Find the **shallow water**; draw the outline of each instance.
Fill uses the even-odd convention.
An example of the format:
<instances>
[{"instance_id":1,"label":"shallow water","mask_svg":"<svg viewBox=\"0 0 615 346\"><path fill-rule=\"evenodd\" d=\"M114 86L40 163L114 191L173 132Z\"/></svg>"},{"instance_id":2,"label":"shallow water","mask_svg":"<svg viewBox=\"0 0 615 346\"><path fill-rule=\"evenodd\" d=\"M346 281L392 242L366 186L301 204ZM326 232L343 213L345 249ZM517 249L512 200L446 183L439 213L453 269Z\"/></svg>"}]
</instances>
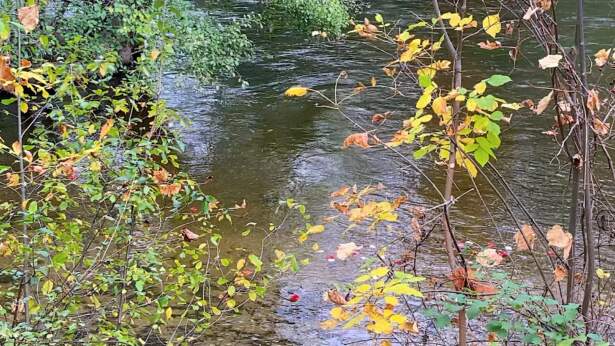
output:
<instances>
[{"instance_id":1,"label":"shallow water","mask_svg":"<svg viewBox=\"0 0 615 346\"><path fill-rule=\"evenodd\" d=\"M344 138L354 131L351 123L336 113L315 105L320 101L314 98L286 99L281 94L290 86L300 84L331 93L336 76L343 70L349 73L346 88L359 81L366 83L372 75L382 78L380 67L388 62L385 56L361 40L327 41L306 38L296 33L261 34L255 36L257 52L254 60L241 66L241 76L251 84L246 88L227 87L177 93L174 88L167 88L167 100L191 119L192 125L182 131L188 148L182 160L185 168L198 178L214 177L207 190L229 204L247 200L248 208L240 220L253 221L262 226L277 218L274 213L279 201L291 197L307 205L310 212L317 218L329 214L328 194L343 185L384 183L386 195L406 193L413 205L434 205L440 202L438 195L419 174L403 166L391 153L381 150L342 150L340 146ZM266 304L246 312L240 319L214 328L206 344L293 344L334 345L365 340L368 336L359 331L321 331L317 323L327 318L328 304L322 301L322 293L336 284L353 278L361 258L354 258L348 263L326 261L325 256L334 252L337 244L352 241L369 248L369 243L378 246L389 240L384 234L346 231L343 223L331 223L326 232L315 237L324 253L313 255L311 264L296 274L287 274L278 278ZM526 112L516 112L510 126L504 126L503 142L495 165L541 224L566 223L568 167L554 159L557 147L551 138L541 133L552 125L551 115L534 116ZM514 71L507 50L485 51L472 47L467 50L464 69L467 87L494 73L507 74L512 71L513 84L497 91L509 101L536 100L547 94L539 87L547 85L549 76L536 70L538 56L534 47L527 46ZM460 239L484 244L491 239L502 246L511 244L514 225L494 193L481 177L476 182L485 204L472 192L455 204L453 217ZM372 114L393 111L397 120L411 116L415 99L387 101L382 93L367 92L352 100L345 110L352 119L362 124L369 124ZM615 23L615 2L595 0L588 4L588 31L591 38L590 53L603 46L613 46L612 28ZM425 14L427 3L419 0L403 1L371 1L370 17L379 12L389 19L401 17L402 22L413 20L413 13ZM269 241L267 247L306 252L298 247L289 227L285 227ZM573 9L573 1L560 1L560 16L564 19L563 36L574 33L574 18L564 16ZM443 186L444 169L426 160L417 163L439 186ZM254 7L251 1L223 9L224 15L245 13ZM453 195L459 195L472 188L471 181L460 176ZM291 292L299 293L303 299L294 304L283 299ZM239 232L229 230L225 236L240 245ZM442 257L442 249L432 249L434 258ZM176 79L169 75L168 85L173 85ZM523 223L528 221L516 210Z\"/></svg>"}]
</instances>

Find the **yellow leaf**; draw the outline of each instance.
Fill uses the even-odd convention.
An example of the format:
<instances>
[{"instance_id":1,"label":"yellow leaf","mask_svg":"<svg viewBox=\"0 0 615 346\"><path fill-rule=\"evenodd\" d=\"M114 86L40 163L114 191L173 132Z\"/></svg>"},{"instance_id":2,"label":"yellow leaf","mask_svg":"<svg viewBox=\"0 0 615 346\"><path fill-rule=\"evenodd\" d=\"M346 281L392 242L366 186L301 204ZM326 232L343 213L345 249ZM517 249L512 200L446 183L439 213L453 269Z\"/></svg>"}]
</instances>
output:
<instances>
[{"instance_id":1,"label":"yellow leaf","mask_svg":"<svg viewBox=\"0 0 615 346\"><path fill-rule=\"evenodd\" d=\"M45 295L49 294L52 290L54 285L52 281L51 280L47 280L43 285L41 290L44 295Z\"/></svg>"},{"instance_id":2,"label":"yellow leaf","mask_svg":"<svg viewBox=\"0 0 615 346\"><path fill-rule=\"evenodd\" d=\"M344 329L348 329L354 327L354 326L359 324L366 316L365 314L361 313L360 314L354 317L347 322L343 327Z\"/></svg>"},{"instance_id":3,"label":"yellow leaf","mask_svg":"<svg viewBox=\"0 0 615 346\"><path fill-rule=\"evenodd\" d=\"M478 172L476 167L470 159L466 158L465 157L464 162L465 167L470 175L474 178L477 176Z\"/></svg>"},{"instance_id":4,"label":"yellow leaf","mask_svg":"<svg viewBox=\"0 0 615 346\"><path fill-rule=\"evenodd\" d=\"M454 28L460 25L461 19L460 15L456 13L452 13L449 19L449 25Z\"/></svg>"},{"instance_id":5,"label":"yellow leaf","mask_svg":"<svg viewBox=\"0 0 615 346\"><path fill-rule=\"evenodd\" d=\"M158 49L155 49L150 52L150 57L153 61L157 60L158 56L159 58L160 52Z\"/></svg>"},{"instance_id":6,"label":"yellow leaf","mask_svg":"<svg viewBox=\"0 0 615 346\"><path fill-rule=\"evenodd\" d=\"M447 113L447 106L446 99L442 97L438 97L433 101L432 106L432 108L435 113L440 116L445 116Z\"/></svg>"},{"instance_id":7,"label":"yellow leaf","mask_svg":"<svg viewBox=\"0 0 615 346\"><path fill-rule=\"evenodd\" d=\"M483 82L477 83L474 87L474 91L479 95L483 95L486 90L487 86L486 82L482 81Z\"/></svg>"},{"instance_id":8,"label":"yellow leaf","mask_svg":"<svg viewBox=\"0 0 615 346\"><path fill-rule=\"evenodd\" d=\"M384 289L384 293L392 293L400 295L408 295L418 297L423 297L422 293L416 289L412 288L406 284L398 284L391 286L387 287Z\"/></svg>"},{"instance_id":9,"label":"yellow leaf","mask_svg":"<svg viewBox=\"0 0 615 346\"><path fill-rule=\"evenodd\" d=\"M338 322L335 320L327 320L320 323L320 325L321 329L325 330L329 330L334 328L336 327Z\"/></svg>"},{"instance_id":10,"label":"yellow leaf","mask_svg":"<svg viewBox=\"0 0 615 346\"><path fill-rule=\"evenodd\" d=\"M596 271L596 275L601 279L608 279L610 277L610 273L603 270L604 269L598 268Z\"/></svg>"},{"instance_id":11,"label":"yellow leaf","mask_svg":"<svg viewBox=\"0 0 615 346\"><path fill-rule=\"evenodd\" d=\"M500 18L499 14L495 14L497 15L492 15L485 17L482 24L484 29L486 33L494 38L496 38L497 34L501 32L502 27L501 26Z\"/></svg>"},{"instance_id":12,"label":"yellow leaf","mask_svg":"<svg viewBox=\"0 0 615 346\"><path fill-rule=\"evenodd\" d=\"M349 319L350 316L347 311L342 308L338 306L331 309L330 314L333 319L341 321L345 321L345 320Z\"/></svg>"},{"instance_id":13,"label":"yellow leaf","mask_svg":"<svg viewBox=\"0 0 615 346\"><path fill-rule=\"evenodd\" d=\"M243 259L238 260L236 266L237 270L240 270L245 266L246 260L242 258Z\"/></svg>"},{"instance_id":14,"label":"yellow leaf","mask_svg":"<svg viewBox=\"0 0 615 346\"><path fill-rule=\"evenodd\" d=\"M298 97L305 96L309 91L309 89L301 86L295 86L290 88L285 92L285 96L290 97Z\"/></svg>"},{"instance_id":15,"label":"yellow leaf","mask_svg":"<svg viewBox=\"0 0 615 346\"><path fill-rule=\"evenodd\" d=\"M93 295L89 297L92 303L94 304L95 308L99 308L101 305L101 304L97 297Z\"/></svg>"},{"instance_id":16,"label":"yellow leaf","mask_svg":"<svg viewBox=\"0 0 615 346\"><path fill-rule=\"evenodd\" d=\"M367 329L372 332L378 334L389 334L393 332L393 328L390 322L385 319L381 317L377 317L373 322L373 323L367 326Z\"/></svg>"},{"instance_id":17,"label":"yellow leaf","mask_svg":"<svg viewBox=\"0 0 615 346\"><path fill-rule=\"evenodd\" d=\"M362 284L355 288L355 292L358 293L364 293L370 290L371 290L371 286L368 284Z\"/></svg>"},{"instance_id":18,"label":"yellow leaf","mask_svg":"<svg viewBox=\"0 0 615 346\"><path fill-rule=\"evenodd\" d=\"M169 305L165 311L165 316L166 320L170 320L172 317L173 311L171 307Z\"/></svg>"},{"instance_id":19,"label":"yellow leaf","mask_svg":"<svg viewBox=\"0 0 615 346\"><path fill-rule=\"evenodd\" d=\"M370 276L375 279L382 277L388 274L389 270L389 268L385 267L380 267L375 269L370 272Z\"/></svg>"},{"instance_id":20,"label":"yellow leaf","mask_svg":"<svg viewBox=\"0 0 615 346\"><path fill-rule=\"evenodd\" d=\"M325 229L324 225L316 225L309 227L307 231L308 234L315 234L322 233Z\"/></svg>"},{"instance_id":21,"label":"yellow leaf","mask_svg":"<svg viewBox=\"0 0 615 346\"><path fill-rule=\"evenodd\" d=\"M428 106L432 99L432 98L431 94L425 93L418 99L416 106L417 109L423 109Z\"/></svg>"},{"instance_id":22,"label":"yellow leaf","mask_svg":"<svg viewBox=\"0 0 615 346\"><path fill-rule=\"evenodd\" d=\"M21 144L17 141L15 141L12 145L12 150L15 155L19 156L21 153Z\"/></svg>"},{"instance_id":23,"label":"yellow leaf","mask_svg":"<svg viewBox=\"0 0 615 346\"><path fill-rule=\"evenodd\" d=\"M314 243L312 246L312 250L315 251L319 251L320 248L318 243Z\"/></svg>"},{"instance_id":24,"label":"yellow leaf","mask_svg":"<svg viewBox=\"0 0 615 346\"><path fill-rule=\"evenodd\" d=\"M399 304L399 300L394 296L385 296L384 299L385 303L393 306L397 306Z\"/></svg>"}]
</instances>

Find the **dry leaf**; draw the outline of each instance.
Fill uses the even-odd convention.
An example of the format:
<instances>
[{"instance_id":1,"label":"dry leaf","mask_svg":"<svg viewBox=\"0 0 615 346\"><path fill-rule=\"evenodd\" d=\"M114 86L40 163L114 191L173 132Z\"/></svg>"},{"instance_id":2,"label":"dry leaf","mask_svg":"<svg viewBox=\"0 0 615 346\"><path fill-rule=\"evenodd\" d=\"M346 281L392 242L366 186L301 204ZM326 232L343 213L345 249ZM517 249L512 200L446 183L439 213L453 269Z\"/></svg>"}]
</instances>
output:
<instances>
[{"instance_id":1,"label":"dry leaf","mask_svg":"<svg viewBox=\"0 0 615 346\"><path fill-rule=\"evenodd\" d=\"M564 231L560 225L554 225L547 233L546 237L550 246L553 246L564 250L563 257L565 259L569 258L570 253L573 243L573 237L571 233Z\"/></svg>"},{"instance_id":2,"label":"dry leaf","mask_svg":"<svg viewBox=\"0 0 615 346\"><path fill-rule=\"evenodd\" d=\"M521 230L516 233L514 237L515 242L517 247L517 250L522 251L532 250L534 248L534 244L536 237L536 235L532 227L528 225L523 225Z\"/></svg>"},{"instance_id":3,"label":"dry leaf","mask_svg":"<svg viewBox=\"0 0 615 346\"><path fill-rule=\"evenodd\" d=\"M549 55L539 60L539 66L543 69L554 68L559 66L559 62L562 60L563 56L558 54L556 55Z\"/></svg>"},{"instance_id":4,"label":"dry leaf","mask_svg":"<svg viewBox=\"0 0 615 346\"><path fill-rule=\"evenodd\" d=\"M180 192L182 187L180 183L174 183L172 184L160 184L159 187L161 193L166 196L172 196Z\"/></svg>"},{"instance_id":5,"label":"dry leaf","mask_svg":"<svg viewBox=\"0 0 615 346\"><path fill-rule=\"evenodd\" d=\"M31 5L33 6L23 7L18 10L18 18L22 25L23 25L26 32L27 33L31 32L38 25L39 21L39 5Z\"/></svg>"},{"instance_id":6,"label":"dry leaf","mask_svg":"<svg viewBox=\"0 0 615 346\"><path fill-rule=\"evenodd\" d=\"M22 68L28 68L32 66L32 65L31 61L27 60L28 59L23 59L22 61L21 59L20 66Z\"/></svg>"},{"instance_id":7,"label":"dry leaf","mask_svg":"<svg viewBox=\"0 0 615 346\"><path fill-rule=\"evenodd\" d=\"M349 257L359 253L357 252L363 248L363 246L358 246L353 242L349 242L351 243L339 244L336 251L336 257L341 260L345 260Z\"/></svg>"},{"instance_id":8,"label":"dry leaf","mask_svg":"<svg viewBox=\"0 0 615 346\"><path fill-rule=\"evenodd\" d=\"M190 230L186 228L181 230L181 233L184 239L184 241L190 242L191 241L197 240L199 237L200 236Z\"/></svg>"},{"instance_id":9,"label":"dry leaf","mask_svg":"<svg viewBox=\"0 0 615 346\"><path fill-rule=\"evenodd\" d=\"M487 294L497 294L498 290L495 286L489 283L477 281L475 280L470 280L469 284L471 289L476 292L478 293Z\"/></svg>"},{"instance_id":10,"label":"dry leaf","mask_svg":"<svg viewBox=\"0 0 615 346\"><path fill-rule=\"evenodd\" d=\"M540 7L542 10L547 11L551 9L552 5L552 0L536 0L536 5Z\"/></svg>"},{"instance_id":11,"label":"dry leaf","mask_svg":"<svg viewBox=\"0 0 615 346\"><path fill-rule=\"evenodd\" d=\"M363 148L369 148L369 137L367 133L355 133L357 134L352 134L350 135L344 140L342 148L347 148L353 145Z\"/></svg>"},{"instance_id":12,"label":"dry leaf","mask_svg":"<svg viewBox=\"0 0 615 346\"><path fill-rule=\"evenodd\" d=\"M537 13L540 9L539 7L529 7L527 11L525 13L523 17L524 20L530 20L533 15Z\"/></svg>"},{"instance_id":13,"label":"dry leaf","mask_svg":"<svg viewBox=\"0 0 615 346\"><path fill-rule=\"evenodd\" d=\"M587 106L593 115L594 114L601 109L601 104L598 91L594 89L588 92Z\"/></svg>"},{"instance_id":14,"label":"dry leaf","mask_svg":"<svg viewBox=\"0 0 615 346\"><path fill-rule=\"evenodd\" d=\"M606 49L602 49L596 53L595 56L595 62L598 67L602 67L607 64L611 54L611 49L605 50Z\"/></svg>"},{"instance_id":15,"label":"dry leaf","mask_svg":"<svg viewBox=\"0 0 615 346\"><path fill-rule=\"evenodd\" d=\"M152 177L155 183L158 184L162 184L166 182L168 180L169 176L168 172L163 168L159 169L161 170L155 170L153 173Z\"/></svg>"},{"instance_id":16,"label":"dry leaf","mask_svg":"<svg viewBox=\"0 0 615 346\"><path fill-rule=\"evenodd\" d=\"M377 124L379 124L383 122L386 118L386 116L382 114L378 113L372 116L372 123Z\"/></svg>"},{"instance_id":17,"label":"dry leaf","mask_svg":"<svg viewBox=\"0 0 615 346\"><path fill-rule=\"evenodd\" d=\"M346 195L350 189L350 187L346 186L342 186L341 188L334 192L329 195L333 198L338 197L340 197Z\"/></svg>"},{"instance_id":18,"label":"dry leaf","mask_svg":"<svg viewBox=\"0 0 615 346\"><path fill-rule=\"evenodd\" d=\"M549 94L541 99L538 104L534 109L533 107L533 111L538 115L542 114L548 107L552 99L554 93L552 90Z\"/></svg>"},{"instance_id":19,"label":"dry leaf","mask_svg":"<svg viewBox=\"0 0 615 346\"><path fill-rule=\"evenodd\" d=\"M422 228L417 218L415 217L414 216L411 220L411 228L413 232L415 241L419 242L422 238Z\"/></svg>"},{"instance_id":20,"label":"dry leaf","mask_svg":"<svg viewBox=\"0 0 615 346\"><path fill-rule=\"evenodd\" d=\"M113 127L114 121L113 119L108 119L105 124L101 127L101 129L99 137L99 141L105 138L109 132L112 127Z\"/></svg>"},{"instance_id":21,"label":"dry leaf","mask_svg":"<svg viewBox=\"0 0 615 346\"><path fill-rule=\"evenodd\" d=\"M480 264L485 267L494 267L502 263L504 259L497 251L496 249L488 248L478 253L476 257L476 261Z\"/></svg>"},{"instance_id":22,"label":"dry leaf","mask_svg":"<svg viewBox=\"0 0 615 346\"><path fill-rule=\"evenodd\" d=\"M557 265L555 269L554 270L554 278L556 282L559 282L563 280L567 277L567 269L561 265Z\"/></svg>"},{"instance_id":23,"label":"dry leaf","mask_svg":"<svg viewBox=\"0 0 615 346\"><path fill-rule=\"evenodd\" d=\"M334 289L327 292L327 296L328 300L337 305L345 305L347 302L346 298L338 291Z\"/></svg>"},{"instance_id":24,"label":"dry leaf","mask_svg":"<svg viewBox=\"0 0 615 346\"><path fill-rule=\"evenodd\" d=\"M294 86L285 91L284 95L288 97L298 97L305 96L309 91L309 89L305 87L299 86Z\"/></svg>"},{"instance_id":25,"label":"dry leaf","mask_svg":"<svg viewBox=\"0 0 615 346\"><path fill-rule=\"evenodd\" d=\"M480 42L478 45L481 49L492 50L494 50L502 47L502 45L500 41L494 41L492 42L488 40L484 42Z\"/></svg>"},{"instance_id":26,"label":"dry leaf","mask_svg":"<svg viewBox=\"0 0 615 346\"><path fill-rule=\"evenodd\" d=\"M601 136L604 136L608 134L610 130L610 124L602 122L599 118L598 119L597 117L593 119L593 128L595 133Z\"/></svg>"}]
</instances>

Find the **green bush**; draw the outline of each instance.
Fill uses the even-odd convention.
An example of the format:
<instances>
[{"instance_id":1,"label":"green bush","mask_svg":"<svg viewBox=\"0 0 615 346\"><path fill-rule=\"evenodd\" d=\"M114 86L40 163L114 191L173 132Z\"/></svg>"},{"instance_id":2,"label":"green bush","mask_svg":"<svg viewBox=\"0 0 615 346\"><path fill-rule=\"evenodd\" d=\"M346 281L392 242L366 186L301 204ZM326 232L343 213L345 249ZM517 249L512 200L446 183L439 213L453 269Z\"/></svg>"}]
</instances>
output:
<instances>
[{"instance_id":1,"label":"green bush","mask_svg":"<svg viewBox=\"0 0 615 346\"><path fill-rule=\"evenodd\" d=\"M334 36L339 36L348 24L350 17L350 8L349 4L341 0L271 0L267 2L267 8L265 12L265 19L275 26L281 26L281 22L285 27L291 26L300 31L323 31Z\"/></svg>"}]
</instances>

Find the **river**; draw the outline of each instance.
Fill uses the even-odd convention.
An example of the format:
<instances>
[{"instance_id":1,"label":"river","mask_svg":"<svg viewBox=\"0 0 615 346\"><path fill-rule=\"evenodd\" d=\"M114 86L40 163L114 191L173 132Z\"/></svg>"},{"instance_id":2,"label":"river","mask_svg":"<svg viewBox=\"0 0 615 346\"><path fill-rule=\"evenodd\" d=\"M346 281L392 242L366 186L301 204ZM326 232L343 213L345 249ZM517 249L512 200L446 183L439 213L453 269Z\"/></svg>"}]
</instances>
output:
<instances>
[{"instance_id":1,"label":"river","mask_svg":"<svg viewBox=\"0 0 615 346\"><path fill-rule=\"evenodd\" d=\"M343 185L385 184L384 195L406 193L413 204L431 206L440 203L438 195L417 173L403 166L394 155L382 149L341 149L342 140L355 130L349 122L333 111L318 107L316 98L287 99L282 94L288 87L299 84L331 93L336 76L344 69L350 75L349 83L369 80L372 75L382 79L381 67L388 62L386 57L363 40L352 39L339 41L312 39L300 33L255 34L256 58L240 68L241 76L250 83L247 88L229 87L204 89L178 93L172 86L179 80L169 75L166 97L170 104L188 116L193 124L181 130L188 149L182 157L184 167L202 181L213 175L206 189L228 204L239 203L245 198L248 206L240 221L252 221L262 226L280 218L274 214L279 201L291 197L307 205L310 213L317 218L330 214L328 194ZM278 276L265 304L249 310L240 318L215 327L205 344L218 345L296 344L335 345L364 340L368 335L355 331L320 331L319 322L327 318L329 304L323 301L322 295L327 289L354 277L356 269L363 259L359 256L347 262L326 260L326 255L334 252L337 244L353 241L369 250L369 244L378 246L389 240L386 234L347 231L345 223L328 224L326 232L315 237L324 252L310 255L313 262L298 273ZM569 171L565 163L554 158L558 148L553 139L541 132L549 129L553 121L551 112L540 117L521 110L515 113L509 126L504 126L502 147L497 152L496 166L541 225L566 224ZM467 49L464 68L467 87L494 73L510 74L515 82L499 91L508 101L537 100L547 93L548 74L537 72L538 49L527 43L514 69L507 50L487 51L472 47ZM513 244L514 225L485 179L478 178L477 184L485 205L473 191L454 205L453 219L461 239L483 244L494 240L500 247ZM345 111L357 122L368 125L372 114L392 111L396 120L412 115L415 99L387 101L381 92L367 93L353 99ZM595 0L588 4L589 52L614 45L611 28L615 25L615 2ZM382 13L386 19L410 21L414 13L425 14L429 3L419 0L401 1L371 1L367 16ZM282 229L267 243L267 247L307 253L309 246L297 247L290 226ZM559 12L564 24L562 34L571 41L574 28L573 1L559 1ZM439 186L443 186L444 169L423 158L418 164ZM254 3L245 1L224 8L224 15L246 13L254 8ZM458 195L472 188L471 180L459 178L453 194ZM225 237L238 246L246 241L237 234L241 231L229 229ZM432 256L444 264L442 248L434 248ZM285 299L291 292L301 295L300 302L292 303ZM255 244L260 244L263 232L250 235ZM515 210L522 221L528 222L519 211Z\"/></svg>"}]
</instances>

